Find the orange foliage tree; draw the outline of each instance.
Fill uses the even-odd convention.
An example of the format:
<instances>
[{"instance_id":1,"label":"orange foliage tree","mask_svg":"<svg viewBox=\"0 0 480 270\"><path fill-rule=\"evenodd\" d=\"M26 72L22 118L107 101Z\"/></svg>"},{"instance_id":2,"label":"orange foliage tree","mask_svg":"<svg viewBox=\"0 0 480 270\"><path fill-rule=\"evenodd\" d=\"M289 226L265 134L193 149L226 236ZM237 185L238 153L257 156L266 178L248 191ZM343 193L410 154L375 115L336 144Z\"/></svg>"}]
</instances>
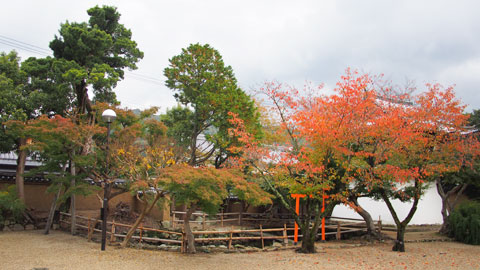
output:
<instances>
[{"instance_id":1,"label":"orange foliage tree","mask_svg":"<svg viewBox=\"0 0 480 270\"><path fill-rule=\"evenodd\" d=\"M231 161L239 165L253 168L252 173L256 174L264 180L268 189L272 191L286 209L292 214L302 233L302 245L299 250L300 252L311 253L315 252L315 242L322 218L331 212L335 204L342 200L344 185L342 181L345 172L332 155L332 146L334 137L324 136L322 151L314 151L307 133L302 128L302 114L318 103L324 102L324 97L311 95L306 98L300 97L298 91L292 88L286 88L278 83L266 83L259 91L268 98L270 116L273 120L278 121L276 138L280 138L280 143L270 141L266 143L255 140L251 134L247 132L241 119L237 118L233 113L231 121L235 127L231 132L232 136L236 136L243 145L232 150L242 154L241 158ZM306 196L303 201L305 211L301 214L297 214L290 195L294 193L305 194ZM329 200L323 212L322 206L324 195L329 195Z\"/></svg>"},{"instance_id":2,"label":"orange foliage tree","mask_svg":"<svg viewBox=\"0 0 480 270\"><path fill-rule=\"evenodd\" d=\"M424 190L429 184L445 174L458 171L462 165L467 165L468 161L465 157L472 154L478 156L478 147L464 139L462 134L466 131L467 116L463 114L464 106L455 97L452 87L444 88L437 84L428 84L425 92L411 98L413 106L401 106L400 115L396 119L399 131L397 138L395 150L390 160L396 160L397 168L393 168L396 172L391 169L381 171L372 167L366 171L373 175L385 181L377 186L378 192L390 211L397 227L397 238L392 250L405 252L404 235L406 227L415 213L418 202ZM401 221L390 201L390 198L397 198L401 200L412 200L413 204L407 216Z\"/></svg>"},{"instance_id":3,"label":"orange foliage tree","mask_svg":"<svg viewBox=\"0 0 480 270\"><path fill-rule=\"evenodd\" d=\"M76 123L71 119L56 115L50 118L44 115L36 119L30 121L26 124L16 121L10 121L6 124L12 129L16 126L24 132L33 141L25 147L34 153L37 160L42 162L42 166L31 172L37 174L44 174L46 178L50 179L51 183L47 191L55 194L50 211L45 232L47 234L49 230L53 217L54 210L62 203L76 194L86 195L93 191L91 186L85 181L81 181L78 185L72 184L77 180L83 180L90 175L84 170L80 173L75 173L75 168L74 164L78 162L81 165L89 164L90 160L95 159L95 155L92 152L87 155L81 155L81 149L90 144L90 139L95 136L99 136L106 131L98 126L87 125L80 123ZM75 233L75 223L72 221L72 233Z\"/></svg>"},{"instance_id":4,"label":"orange foliage tree","mask_svg":"<svg viewBox=\"0 0 480 270\"><path fill-rule=\"evenodd\" d=\"M404 231L414 214L423 190L436 176L459 169L465 148L462 140L458 139L466 123L466 118L462 113L464 108L455 98L452 88L443 89L438 85L427 85L427 91L417 96L394 95L392 89L376 89L370 76L348 70L338 83L332 95L300 95L296 89L284 89L281 84L267 83L262 90L269 98L285 133L290 137L289 144L283 144L281 149L273 149L272 145L261 147L242 127L241 120L232 117L237 127L231 132L244 141L244 147L236 150L245 153L242 162L247 162L256 168L286 208L293 214L303 233L302 252L314 252L314 242L318 227L318 219L324 216L318 210L323 192L330 195L329 206L339 201L356 206L347 200L360 196L360 192L383 199L397 224L397 240L393 250L404 251ZM291 193L308 194L306 204L307 214L303 217L296 215L285 195L278 191L284 187ZM414 202L405 220L400 220L390 200L394 198Z\"/></svg>"},{"instance_id":5,"label":"orange foliage tree","mask_svg":"<svg viewBox=\"0 0 480 270\"><path fill-rule=\"evenodd\" d=\"M49 189L53 192L60 194L60 190L65 190L59 201L64 201L75 194L85 194L85 178L90 178L98 185L105 186L101 191L107 200L107 210L109 200L117 195L130 191L138 193L147 190L141 198L141 203L147 203L144 210L148 213L155 203L150 204L149 196L156 192L142 183L150 181L149 173L153 174L155 169L172 163L171 159L176 153L175 148L166 138L166 128L161 122L148 118L158 109L154 108L143 111L138 115L127 109L114 108L117 112L117 121L113 124L112 141L109 149L107 149L106 138L106 128L100 126L105 124L100 119L101 112L110 106L99 102L94 107L97 114L95 124L85 124L81 121L62 117L57 115L49 118L44 116L32 121L26 126L20 126L33 140L29 147L45 165L40 168L41 173L49 173L49 178L55 180ZM12 120L8 125L13 129L20 124ZM124 179L123 184L113 181L119 178ZM112 193L112 185L117 186L116 190ZM142 213L139 223L143 218L146 212ZM80 180L77 184L69 180ZM69 164L72 170L66 171ZM159 199L155 196L154 203ZM55 199L53 205L57 204Z\"/></svg>"},{"instance_id":6,"label":"orange foliage tree","mask_svg":"<svg viewBox=\"0 0 480 270\"><path fill-rule=\"evenodd\" d=\"M455 98L452 88L443 89L438 85L427 85L427 91L417 96L401 95L392 95L389 89L379 90L372 86L370 77L347 71L347 73L337 85L335 94L316 103L312 108L299 114L302 129L315 152L321 152L329 147L333 148L332 153L346 171L344 182L349 183L346 192L348 196L362 188L372 195L380 197L386 204L397 226L397 239L393 248L394 251L405 251L404 236L406 227L414 215L422 193L429 183L441 174L458 170L462 162L458 159L463 155L464 143L458 137L464 129L467 117L462 114L464 107ZM400 220L391 202L392 198L413 202L411 209L404 219ZM333 141L325 141L324 136L331 137Z\"/></svg>"},{"instance_id":7,"label":"orange foliage tree","mask_svg":"<svg viewBox=\"0 0 480 270\"><path fill-rule=\"evenodd\" d=\"M175 197L175 202L180 205L185 205L187 209L186 215L184 217L184 227L187 243L186 247L188 253L196 253L194 238L189 221L195 210L200 209L208 213L215 213L219 208L225 199L230 195L235 195L240 199L248 202L253 205L258 205L271 203L270 195L262 190L257 184L246 180L244 174L238 170L228 169L217 169L210 167L194 167L183 164L179 164L161 170L159 175L156 179L164 188L167 191Z\"/></svg>"}]
</instances>

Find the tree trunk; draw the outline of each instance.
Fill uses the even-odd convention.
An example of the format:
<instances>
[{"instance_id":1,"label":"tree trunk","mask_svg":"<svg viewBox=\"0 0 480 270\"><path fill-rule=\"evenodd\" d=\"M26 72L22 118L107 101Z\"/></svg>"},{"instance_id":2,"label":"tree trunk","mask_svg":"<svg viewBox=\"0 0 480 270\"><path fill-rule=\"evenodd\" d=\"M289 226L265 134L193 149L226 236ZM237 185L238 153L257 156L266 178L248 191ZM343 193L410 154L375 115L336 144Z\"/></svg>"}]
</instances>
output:
<instances>
[{"instance_id":1,"label":"tree trunk","mask_svg":"<svg viewBox=\"0 0 480 270\"><path fill-rule=\"evenodd\" d=\"M406 229L406 225L401 224L397 224L397 237L394 245L392 248L393 251L404 252L405 252L405 247L404 236Z\"/></svg>"},{"instance_id":2,"label":"tree trunk","mask_svg":"<svg viewBox=\"0 0 480 270\"><path fill-rule=\"evenodd\" d=\"M306 217L308 221L305 222L302 227L302 247L296 252L305 253L316 253L315 242L322 219L331 213L337 202L330 202L328 205L327 203L323 212L322 209L320 201L310 201L310 199L307 199L307 212ZM312 215L315 217L312 225L310 228L311 220Z\"/></svg>"},{"instance_id":3,"label":"tree trunk","mask_svg":"<svg viewBox=\"0 0 480 270\"><path fill-rule=\"evenodd\" d=\"M368 211L367 211L362 207L360 206L358 202L358 198L354 196L350 197L350 201L354 203L355 207L355 211L363 218L366 224L367 228L367 233L372 236L378 237L378 234L376 230L375 224L371 216Z\"/></svg>"},{"instance_id":4,"label":"tree trunk","mask_svg":"<svg viewBox=\"0 0 480 270\"><path fill-rule=\"evenodd\" d=\"M75 192L72 192L71 195L70 211L71 217L71 234L74 235L76 234L76 198ZM75 169L75 165L73 161L72 160L70 165L71 177L70 189L74 189L76 184L75 179L76 172Z\"/></svg>"},{"instance_id":5,"label":"tree trunk","mask_svg":"<svg viewBox=\"0 0 480 270\"><path fill-rule=\"evenodd\" d=\"M197 140L198 133L197 128L197 123L195 122L191 140L190 145L190 157L188 162L188 166L189 165L193 166L197 164L196 163Z\"/></svg>"},{"instance_id":6,"label":"tree trunk","mask_svg":"<svg viewBox=\"0 0 480 270\"><path fill-rule=\"evenodd\" d=\"M220 169L222 165L228 158L229 157L227 153L223 158L222 154L220 154L215 157L215 161L214 164L216 169ZM221 153L223 152L221 151L220 151Z\"/></svg>"},{"instance_id":7,"label":"tree trunk","mask_svg":"<svg viewBox=\"0 0 480 270\"><path fill-rule=\"evenodd\" d=\"M444 234L448 233L448 214L447 207L448 209L448 204L447 200L448 200L447 196L444 191L443 187L441 183L441 179L436 179L436 184L437 192L441 198L442 202L442 206L441 211L443 223L439 231L440 233Z\"/></svg>"},{"instance_id":8,"label":"tree trunk","mask_svg":"<svg viewBox=\"0 0 480 270\"><path fill-rule=\"evenodd\" d=\"M242 212L244 213L248 213L248 210L250 206L250 204L244 201L241 201L242 208Z\"/></svg>"},{"instance_id":9,"label":"tree trunk","mask_svg":"<svg viewBox=\"0 0 480 270\"><path fill-rule=\"evenodd\" d=\"M318 209L318 204L317 204L307 197L305 205L305 218L304 222L301 227L303 236L302 237L302 245L298 252L305 253L315 253L315 235L317 233L312 231L315 229L315 226L312 227L310 226L313 209L316 206Z\"/></svg>"},{"instance_id":10,"label":"tree trunk","mask_svg":"<svg viewBox=\"0 0 480 270\"><path fill-rule=\"evenodd\" d=\"M186 235L187 241L187 253L192 253L190 254L196 253L195 245L194 236L190 227L190 223L189 222L190 218L194 211L195 211L196 207L197 206L193 205L188 210L184 218L184 230Z\"/></svg>"},{"instance_id":11,"label":"tree trunk","mask_svg":"<svg viewBox=\"0 0 480 270\"><path fill-rule=\"evenodd\" d=\"M463 193L468 185L466 184L459 185L445 193L441 181L441 179L437 179L436 182L437 192L440 196L442 200L442 207L441 211L443 223L438 233L444 234L448 234L449 230L449 222L448 218L450 214L453 210L458 201L459 198ZM456 195L452 202L450 202L450 197L456 193Z\"/></svg>"},{"instance_id":12,"label":"tree trunk","mask_svg":"<svg viewBox=\"0 0 480 270\"><path fill-rule=\"evenodd\" d=\"M392 204L385 191L381 189L380 194L382 198L386 204L395 222L397 229L397 239L392 249L394 251L405 252L405 248L404 237L405 231L408 224L411 220L417 209L418 203L420 199L420 195L422 190L422 185L418 179L415 179L415 194L413 198L414 200L411 208L405 219L401 222Z\"/></svg>"},{"instance_id":13,"label":"tree trunk","mask_svg":"<svg viewBox=\"0 0 480 270\"><path fill-rule=\"evenodd\" d=\"M128 243L138 227L144 219L145 216L148 215L156 204L160 197L164 196L163 195L162 193L157 193L151 205L149 206L147 201L144 202L144 206L142 211L140 215L132 226L127 233L125 238L124 239L121 244L121 247L125 247L129 244Z\"/></svg>"},{"instance_id":14,"label":"tree trunk","mask_svg":"<svg viewBox=\"0 0 480 270\"><path fill-rule=\"evenodd\" d=\"M315 236L313 235L312 228L304 228L304 230L302 230L303 235L302 238L302 245L300 250L298 250L298 252L305 253L315 253Z\"/></svg>"},{"instance_id":15,"label":"tree trunk","mask_svg":"<svg viewBox=\"0 0 480 270\"><path fill-rule=\"evenodd\" d=\"M448 215L446 211L446 207L444 210L444 206L442 202L442 211L441 209L442 218L443 222L441 228L439 229L439 233L442 234L447 235L449 231L449 227L450 225L448 219Z\"/></svg>"},{"instance_id":16,"label":"tree trunk","mask_svg":"<svg viewBox=\"0 0 480 270\"><path fill-rule=\"evenodd\" d=\"M130 228L121 244L121 247L126 247L131 238L136 231L136 230L143 220L146 215L147 210L148 206L147 203L144 203L144 206L142 211L140 215L136 220L134 224Z\"/></svg>"},{"instance_id":17,"label":"tree trunk","mask_svg":"<svg viewBox=\"0 0 480 270\"><path fill-rule=\"evenodd\" d=\"M18 156L17 159L16 178L16 182L15 180L17 194L20 200L24 203L25 203L24 182L24 175L26 160L27 155L27 151L23 149L22 149L26 144L26 139L22 138L21 137L18 141L18 147L17 152Z\"/></svg>"},{"instance_id":18,"label":"tree trunk","mask_svg":"<svg viewBox=\"0 0 480 270\"><path fill-rule=\"evenodd\" d=\"M58 184L58 190L54 197L50 210L49 215L47 219L47 223L44 232L44 234L49 234L49 231L51 226L53 222L54 214L57 207L57 202L61 192L62 188L62 184ZM64 164L62 168L63 174L65 177L66 167L67 169L67 164Z\"/></svg>"},{"instance_id":19,"label":"tree trunk","mask_svg":"<svg viewBox=\"0 0 480 270\"><path fill-rule=\"evenodd\" d=\"M60 186L56 194L55 195L51 205L44 232L45 235L49 234L50 227L52 226L54 215L55 211L57 207L57 202L61 192L61 188Z\"/></svg>"},{"instance_id":20,"label":"tree trunk","mask_svg":"<svg viewBox=\"0 0 480 270\"><path fill-rule=\"evenodd\" d=\"M88 92L86 86L87 86L85 81L83 79L80 83L75 85L76 94L77 94L78 109L78 113L82 115L88 112L91 112L91 106L90 101L88 96Z\"/></svg>"}]
</instances>

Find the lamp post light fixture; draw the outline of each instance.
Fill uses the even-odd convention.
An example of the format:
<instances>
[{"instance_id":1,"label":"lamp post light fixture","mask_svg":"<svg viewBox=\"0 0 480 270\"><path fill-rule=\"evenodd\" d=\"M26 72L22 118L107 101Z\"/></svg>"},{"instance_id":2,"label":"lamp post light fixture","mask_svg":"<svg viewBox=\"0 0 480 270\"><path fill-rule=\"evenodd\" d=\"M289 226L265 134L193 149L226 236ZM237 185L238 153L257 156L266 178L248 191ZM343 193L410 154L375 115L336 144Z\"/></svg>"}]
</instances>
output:
<instances>
[{"instance_id":1,"label":"lamp post light fixture","mask_svg":"<svg viewBox=\"0 0 480 270\"><path fill-rule=\"evenodd\" d=\"M102 229L101 250L103 251L105 250L106 240L107 216L109 186L107 179L103 179L104 196L101 210L102 224ZM109 165L109 157L108 159L109 151L110 128L110 124L114 121L116 117L116 113L111 109L107 109L102 113L102 117L103 121L107 123L107 133L106 156L106 170L108 175Z\"/></svg>"}]
</instances>

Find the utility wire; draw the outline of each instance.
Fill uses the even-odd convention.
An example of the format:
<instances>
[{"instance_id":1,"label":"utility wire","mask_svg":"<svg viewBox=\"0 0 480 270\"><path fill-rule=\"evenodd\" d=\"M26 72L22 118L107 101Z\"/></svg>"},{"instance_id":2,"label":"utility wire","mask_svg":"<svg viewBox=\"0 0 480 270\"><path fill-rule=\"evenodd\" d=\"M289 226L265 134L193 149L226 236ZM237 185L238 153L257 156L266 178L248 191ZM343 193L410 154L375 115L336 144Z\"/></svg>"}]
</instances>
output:
<instances>
[{"instance_id":1,"label":"utility wire","mask_svg":"<svg viewBox=\"0 0 480 270\"><path fill-rule=\"evenodd\" d=\"M164 83L162 80L156 79L152 77L144 76L137 73L131 72L132 71L127 71L128 76L133 79L145 82L147 82L159 85L163 85Z\"/></svg>"},{"instance_id":2,"label":"utility wire","mask_svg":"<svg viewBox=\"0 0 480 270\"><path fill-rule=\"evenodd\" d=\"M13 47L17 49L23 50L29 52L37 54L44 56L47 56L51 54L49 54L43 51L42 51L29 47L19 44L12 42L8 40L2 39L0 36L0 43L5 45Z\"/></svg>"},{"instance_id":3,"label":"utility wire","mask_svg":"<svg viewBox=\"0 0 480 270\"><path fill-rule=\"evenodd\" d=\"M26 46L31 47L34 49L41 51L44 51L46 53L50 53L52 52L48 49L43 48L38 46L26 43L12 38L2 35L0 35L1 40L2 39L6 39L16 43L22 44Z\"/></svg>"},{"instance_id":4,"label":"utility wire","mask_svg":"<svg viewBox=\"0 0 480 270\"><path fill-rule=\"evenodd\" d=\"M132 76L134 77L129 77L129 78L140 81L154 84L159 85L163 85L163 83L156 81L152 81L143 79L136 77ZM131 72L130 75L132 74Z\"/></svg>"},{"instance_id":5,"label":"utility wire","mask_svg":"<svg viewBox=\"0 0 480 270\"><path fill-rule=\"evenodd\" d=\"M131 73L138 77L151 80L156 81L163 82L163 81L155 77L150 76L142 74L135 73L130 71L126 71Z\"/></svg>"},{"instance_id":6,"label":"utility wire","mask_svg":"<svg viewBox=\"0 0 480 270\"><path fill-rule=\"evenodd\" d=\"M0 43L14 48L44 56L51 56L51 51L47 49L34 45L24 42L2 35L0 35ZM160 85L164 85L164 81L160 79L150 76L126 70L126 72L130 78L141 81L154 84Z\"/></svg>"}]
</instances>

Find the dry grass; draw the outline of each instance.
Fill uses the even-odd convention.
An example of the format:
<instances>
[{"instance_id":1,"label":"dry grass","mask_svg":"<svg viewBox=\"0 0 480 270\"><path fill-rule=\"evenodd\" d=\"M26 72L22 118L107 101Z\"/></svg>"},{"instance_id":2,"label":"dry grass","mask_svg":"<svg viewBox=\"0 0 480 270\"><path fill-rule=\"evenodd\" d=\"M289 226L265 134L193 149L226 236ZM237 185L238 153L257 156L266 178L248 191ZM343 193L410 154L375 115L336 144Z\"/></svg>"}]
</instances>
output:
<instances>
[{"instance_id":1,"label":"dry grass","mask_svg":"<svg viewBox=\"0 0 480 270\"><path fill-rule=\"evenodd\" d=\"M42 235L40 231L26 231L22 232L8 232L0 233L0 270L46 268L50 270L59 269L100 269L104 270L113 269L117 270L128 269L233 269L364 269L480 269L480 247L448 242L407 243L407 252L402 253L391 252L391 243L380 243L363 246L353 245L349 242L330 242L318 244L319 253L313 254L298 254L291 250L264 252L223 254L225 253L186 255L175 252L123 249L108 246L107 251L101 252L99 243L87 242L85 238L71 236L64 232L54 231L48 236Z\"/></svg>"}]
</instances>

